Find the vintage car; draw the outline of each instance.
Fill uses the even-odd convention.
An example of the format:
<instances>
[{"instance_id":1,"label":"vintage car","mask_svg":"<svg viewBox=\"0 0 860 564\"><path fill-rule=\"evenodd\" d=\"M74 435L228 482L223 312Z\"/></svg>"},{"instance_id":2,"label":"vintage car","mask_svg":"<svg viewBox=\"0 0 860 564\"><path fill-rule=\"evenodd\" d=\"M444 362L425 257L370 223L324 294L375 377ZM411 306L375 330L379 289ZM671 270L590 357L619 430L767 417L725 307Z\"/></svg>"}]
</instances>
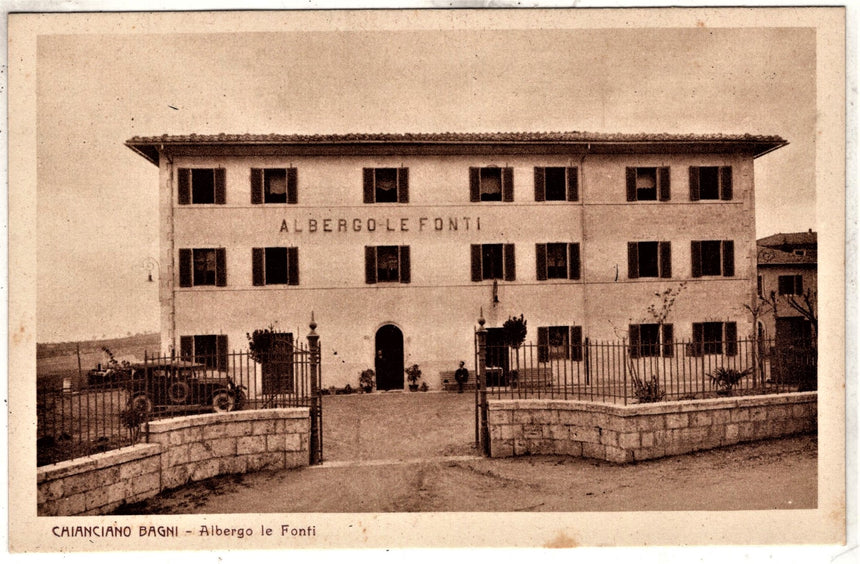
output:
<instances>
[{"instance_id":1,"label":"vintage car","mask_svg":"<svg viewBox=\"0 0 860 564\"><path fill-rule=\"evenodd\" d=\"M131 377L127 384L129 395L129 408L147 413L157 410L199 410L210 409L216 412L224 412L242 409L246 399L246 389L236 384L230 377L219 372L208 369L203 365L180 360L172 360L167 362L154 362L133 365Z\"/></svg>"}]
</instances>

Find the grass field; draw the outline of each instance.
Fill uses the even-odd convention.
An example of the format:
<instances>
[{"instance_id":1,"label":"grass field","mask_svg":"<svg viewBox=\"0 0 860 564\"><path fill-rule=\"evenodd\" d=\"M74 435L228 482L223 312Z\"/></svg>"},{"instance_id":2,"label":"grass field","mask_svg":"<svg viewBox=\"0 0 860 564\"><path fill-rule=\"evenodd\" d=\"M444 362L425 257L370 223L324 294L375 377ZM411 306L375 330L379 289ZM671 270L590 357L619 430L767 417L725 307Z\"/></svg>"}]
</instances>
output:
<instances>
[{"instance_id":1,"label":"grass field","mask_svg":"<svg viewBox=\"0 0 860 564\"><path fill-rule=\"evenodd\" d=\"M74 389L80 389L85 383L87 372L108 359L102 348L109 348L116 358L133 357L142 362L147 352L151 355L160 351L160 336L156 333L134 335L130 337L87 341L37 344L37 385L41 387L60 388L64 378L70 378ZM80 351L80 374L78 368L78 347Z\"/></svg>"}]
</instances>

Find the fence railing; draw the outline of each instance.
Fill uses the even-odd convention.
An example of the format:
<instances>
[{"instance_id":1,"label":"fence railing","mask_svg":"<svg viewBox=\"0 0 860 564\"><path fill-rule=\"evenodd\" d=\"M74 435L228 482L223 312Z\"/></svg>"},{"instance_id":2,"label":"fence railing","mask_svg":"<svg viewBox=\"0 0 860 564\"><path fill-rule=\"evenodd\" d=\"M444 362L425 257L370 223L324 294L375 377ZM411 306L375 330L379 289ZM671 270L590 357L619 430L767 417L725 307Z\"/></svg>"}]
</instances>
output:
<instances>
[{"instance_id":1,"label":"fence railing","mask_svg":"<svg viewBox=\"0 0 860 564\"><path fill-rule=\"evenodd\" d=\"M149 420L199 413L286 407L313 407L312 372L312 356L309 349L297 344L286 349L264 354L243 351L181 356L146 356L145 362L136 364L113 364L90 371L83 386L61 389L37 388L37 462L39 466L131 445L147 435ZM315 374L319 379L319 365Z\"/></svg>"},{"instance_id":2,"label":"fence railing","mask_svg":"<svg viewBox=\"0 0 860 564\"><path fill-rule=\"evenodd\" d=\"M773 340L759 339L662 343L638 343L594 341L587 338L573 346L566 343L539 345L528 343L518 347L487 345L485 375L487 396L494 398L532 398L575 399L624 404L667 400L694 399L732 395L765 394L816 388L817 353L811 342L777 343Z\"/></svg>"}]
</instances>

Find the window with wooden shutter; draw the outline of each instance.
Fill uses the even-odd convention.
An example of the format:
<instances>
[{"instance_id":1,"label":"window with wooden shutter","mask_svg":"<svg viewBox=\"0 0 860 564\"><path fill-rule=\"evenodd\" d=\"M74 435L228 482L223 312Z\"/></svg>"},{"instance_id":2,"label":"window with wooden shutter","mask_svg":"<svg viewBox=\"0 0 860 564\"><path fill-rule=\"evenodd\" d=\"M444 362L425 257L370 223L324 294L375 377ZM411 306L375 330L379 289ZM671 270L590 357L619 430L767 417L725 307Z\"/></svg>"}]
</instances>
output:
<instances>
[{"instance_id":1,"label":"window with wooden shutter","mask_svg":"<svg viewBox=\"0 0 860 564\"><path fill-rule=\"evenodd\" d=\"M194 362L194 336L180 336L180 359L187 362Z\"/></svg>"},{"instance_id":2,"label":"window with wooden shutter","mask_svg":"<svg viewBox=\"0 0 860 564\"><path fill-rule=\"evenodd\" d=\"M635 279L639 277L639 263L638 252L639 246L637 242L628 242L628 279Z\"/></svg>"},{"instance_id":3,"label":"window with wooden shutter","mask_svg":"<svg viewBox=\"0 0 860 564\"><path fill-rule=\"evenodd\" d=\"M692 277L702 277L701 258L701 241L691 241L691 273Z\"/></svg>"},{"instance_id":4,"label":"window with wooden shutter","mask_svg":"<svg viewBox=\"0 0 860 564\"><path fill-rule=\"evenodd\" d=\"M567 201L579 201L578 167L567 167Z\"/></svg>"},{"instance_id":5,"label":"window with wooden shutter","mask_svg":"<svg viewBox=\"0 0 860 564\"><path fill-rule=\"evenodd\" d=\"M470 202L476 202L481 201L480 192L480 169L477 167L469 167Z\"/></svg>"},{"instance_id":6,"label":"window with wooden shutter","mask_svg":"<svg viewBox=\"0 0 860 564\"><path fill-rule=\"evenodd\" d=\"M572 326L570 329L570 344L571 348L570 359L575 362L581 362L583 359L583 334L581 326Z\"/></svg>"},{"instance_id":7,"label":"window with wooden shutter","mask_svg":"<svg viewBox=\"0 0 860 564\"><path fill-rule=\"evenodd\" d=\"M193 286L193 253L192 249L179 249L179 283L180 287L189 287Z\"/></svg>"},{"instance_id":8,"label":"window with wooden shutter","mask_svg":"<svg viewBox=\"0 0 860 564\"><path fill-rule=\"evenodd\" d=\"M288 253L288 285L299 285L299 270L298 247L290 247L287 249Z\"/></svg>"},{"instance_id":9,"label":"window with wooden shutter","mask_svg":"<svg viewBox=\"0 0 860 564\"><path fill-rule=\"evenodd\" d=\"M627 201L631 202L636 201L636 168L632 167L626 167L626 197Z\"/></svg>"},{"instance_id":10,"label":"window with wooden shutter","mask_svg":"<svg viewBox=\"0 0 860 564\"><path fill-rule=\"evenodd\" d=\"M724 166L720 168L720 192L722 200L733 200L732 166Z\"/></svg>"},{"instance_id":11,"label":"window with wooden shutter","mask_svg":"<svg viewBox=\"0 0 860 564\"><path fill-rule=\"evenodd\" d=\"M504 263L505 281L512 281L516 280L515 253L513 244L504 244Z\"/></svg>"},{"instance_id":12,"label":"window with wooden shutter","mask_svg":"<svg viewBox=\"0 0 860 564\"><path fill-rule=\"evenodd\" d=\"M671 199L670 180L670 171L669 167L662 167L658 169L659 201L668 201Z\"/></svg>"},{"instance_id":13,"label":"window with wooden shutter","mask_svg":"<svg viewBox=\"0 0 860 564\"><path fill-rule=\"evenodd\" d=\"M674 336L673 325L665 323L662 326L662 353L664 357L674 357Z\"/></svg>"},{"instance_id":14,"label":"window with wooden shutter","mask_svg":"<svg viewBox=\"0 0 860 564\"><path fill-rule=\"evenodd\" d=\"M664 241L659 243L660 267L660 278L671 278L672 274L671 263L671 242Z\"/></svg>"},{"instance_id":15,"label":"window with wooden shutter","mask_svg":"<svg viewBox=\"0 0 860 564\"><path fill-rule=\"evenodd\" d=\"M502 200L505 202L514 202L514 187L513 168L509 167L504 167L502 174Z\"/></svg>"},{"instance_id":16,"label":"window with wooden shutter","mask_svg":"<svg viewBox=\"0 0 860 564\"><path fill-rule=\"evenodd\" d=\"M217 363L215 367L217 370L226 371L228 368L228 339L227 335L216 335L216 353Z\"/></svg>"},{"instance_id":17,"label":"window with wooden shutter","mask_svg":"<svg viewBox=\"0 0 860 564\"><path fill-rule=\"evenodd\" d=\"M549 327L538 327L538 362L547 363L549 359Z\"/></svg>"},{"instance_id":18,"label":"window with wooden shutter","mask_svg":"<svg viewBox=\"0 0 860 564\"><path fill-rule=\"evenodd\" d=\"M471 247L471 279L475 282L483 280L482 271L482 246L473 244Z\"/></svg>"},{"instance_id":19,"label":"window with wooden shutter","mask_svg":"<svg viewBox=\"0 0 860 564\"><path fill-rule=\"evenodd\" d=\"M547 280L547 244L536 244L536 276L537 280Z\"/></svg>"},{"instance_id":20,"label":"window with wooden shutter","mask_svg":"<svg viewBox=\"0 0 860 564\"><path fill-rule=\"evenodd\" d=\"M691 349L689 356L701 357L704 352L704 324L700 323L693 323L692 328L693 336L693 340L691 344Z\"/></svg>"},{"instance_id":21,"label":"window with wooden shutter","mask_svg":"<svg viewBox=\"0 0 860 564\"><path fill-rule=\"evenodd\" d=\"M263 169L253 168L250 171L251 204L263 204Z\"/></svg>"},{"instance_id":22,"label":"window with wooden shutter","mask_svg":"<svg viewBox=\"0 0 860 564\"><path fill-rule=\"evenodd\" d=\"M366 284L375 284L377 280L376 274L377 270L376 263L376 248L369 246L365 246Z\"/></svg>"},{"instance_id":23,"label":"window with wooden shutter","mask_svg":"<svg viewBox=\"0 0 860 564\"><path fill-rule=\"evenodd\" d=\"M397 168L398 180L398 203L409 203L409 180L408 168Z\"/></svg>"},{"instance_id":24,"label":"window with wooden shutter","mask_svg":"<svg viewBox=\"0 0 860 564\"><path fill-rule=\"evenodd\" d=\"M569 279L578 280L581 278L581 262L580 243L569 243Z\"/></svg>"},{"instance_id":25,"label":"window with wooden shutter","mask_svg":"<svg viewBox=\"0 0 860 564\"><path fill-rule=\"evenodd\" d=\"M297 187L298 178L297 169L293 167L287 169L287 204L298 204L298 185Z\"/></svg>"},{"instance_id":26,"label":"window with wooden shutter","mask_svg":"<svg viewBox=\"0 0 860 564\"><path fill-rule=\"evenodd\" d=\"M191 178L190 169L186 168L179 168L177 173L178 191L178 205L187 205L191 203Z\"/></svg>"},{"instance_id":27,"label":"window with wooden shutter","mask_svg":"<svg viewBox=\"0 0 860 564\"><path fill-rule=\"evenodd\" d=\"M534 184L535 202L541 202L546 200L545 193L545 167L534 167Z\"/></svg>"},{"instance_id":28,"label":"window with wooden shutter","mask_svg":"<svg viewBox=\"0 0 860 564\"><path fill-rule=\"evenodd\" d=\"M374 169L370 168L363 168L363 199L364 203L375 203L374 188Z\"/></svg>"},{"instance_id":29,"label":"window with wooden shutter","mask_svg":"<svg viewBox=\"0 0 860 564\"><path fill-rule=\"evenodd\" d=\"M289 265L287 248L283 247L267 247L265 250L265 285L278 285L287 284L289 279L288 275Z\"/></svg>"},{"instance_id":30,"label":"window with wooden shutter","mask_svg":"<svg viewBox=\"0 0 860 564\"><path fill-rule=\"evenodd\" d=\"M690 201L697 201L700 199L699 178L699 167L695 166L689 166L689 197Z\"/></svg>"},{"instance_id":31,"label":"window with wooden shutter","mask_svg":"<svg viewBox=\"0 0 860 564\"><path fill-rule=\"evenodd\" d=\"M399 263L400 279L400 283L410 283L411 279L411 271L410 246L400 246L400 265Z\"/></svg>"},{"instance_id":32,"label":"window with wooden shutter","mask_svg":"<svg viewBox=\"0 0 860 564\"><path fill-rule=\"evenodd\" d=\"M628 326L629 344L629 351L630 357L634 359L639 358L640 354L640 341L639 324L632 324Z\"/></svg>"},{"instance_id":33,"label":"window with wooden shutter","mask_svg":"<svg viewBox=\"0 0 860 564\"><path fill-rule=\"evenodd\" d=\"M226 249L222 248L215 249L216 255L216 286L222 287L227 285L226 260Z\"/></svg>"},{"instance_id":34,"label":"window with wooden shutter","mask_svg":"<svg viewBox=\"0 0 860 564\"><path fill-rule=\"evenodd\" d=\"M254 286L261 286L265 284L264 268L265 254L265 249L261 248L252 248L252 282Z\"/></svg>"},{"instance_id":35,"label":"window with wooden shutter","mask_svg":"<svg viewBox=\"0 0 860 564\"><path fill-rule=\"evenodd\" d=\"M727 356L736 356L738 351L737 334L737 327L735 322L725 322L725 348Z\"/></svg>"},{"instance_id":36,"label":"window with wooden shutter","mask_svg":"<svg viewBox=\"0 0 860 564\"><path fill-rule=\"evenodd\" d=\"M214 203L217 204L222 205L226 203L226 170L222 168L218 168L214 170Z\"/></svg>"},{"instance_id":37,"label":"window with wooden shutter","mask_svg":"<svg viewBox=\"0 0 860 564\"><path fill-rule=\"evenodd\" d=\"M723 276L730 277L734 276L734 246L733 241L727 240L722 242L722 272Z\"/></svg>"}]
</instances>

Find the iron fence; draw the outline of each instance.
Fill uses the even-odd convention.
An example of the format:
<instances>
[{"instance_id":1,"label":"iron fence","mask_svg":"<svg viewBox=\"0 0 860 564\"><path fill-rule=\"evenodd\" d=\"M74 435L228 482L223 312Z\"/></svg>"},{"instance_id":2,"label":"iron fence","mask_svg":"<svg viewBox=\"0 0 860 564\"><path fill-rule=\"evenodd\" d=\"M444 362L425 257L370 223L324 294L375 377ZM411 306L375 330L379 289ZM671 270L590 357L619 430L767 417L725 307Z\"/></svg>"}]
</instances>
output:
<instances>
[{"instance_id":1,"label":"iron fence","mask_svg":"<svg viewBox=\"0 0 860 564\"><path fill-rule=\"evenodd\" d=\"M501 399L526 398L572 399L624 404L670 400L695 399L733 395L767 394L816 388L817 355L813 342L781 342L779 348L774 340L762 339L660 343L639 343L596 341L585 338L581 343L552 345L523 344L518 348L488 345L484 353L486 393L488 397Z\"/></svg>"},{"instance_id":2,"label":"iron fence","mask_svg":"<svg viewBox=\"0 0 860 564\"><path fill-rule=\"evenodd\" d=\"M318 355L312 355L310 348L292 344L287 348L264 354L240 351L180 356L146 356L142 364L112 364L89 372L81 385L58 388L37 388L37 462L40 466L131 445L147 435L149 422L156 419L200 413L287 407L311 407L321 423L321 411L318 401L319 368ZM321 437L318 447L321 457Z\"/></svg>"}]
</instances>

